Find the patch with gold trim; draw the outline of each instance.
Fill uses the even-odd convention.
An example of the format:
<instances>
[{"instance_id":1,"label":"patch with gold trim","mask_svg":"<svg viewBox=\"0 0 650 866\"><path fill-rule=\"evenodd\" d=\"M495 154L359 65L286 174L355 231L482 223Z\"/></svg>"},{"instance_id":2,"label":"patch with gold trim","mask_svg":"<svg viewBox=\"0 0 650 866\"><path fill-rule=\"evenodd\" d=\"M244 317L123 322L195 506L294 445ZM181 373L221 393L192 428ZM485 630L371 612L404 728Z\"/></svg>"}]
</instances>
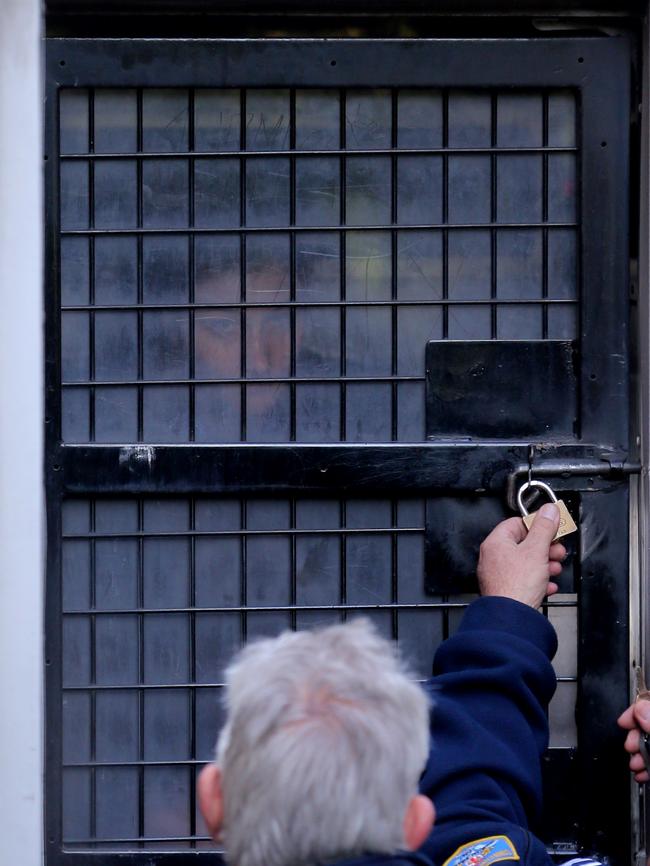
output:
<instances>
[{"instance_id":1,"label":"patch with gold trim","mask_svg":"<svg viewBox=\"0 0 650 866\"><path fill-rule=\"evenodd\" d=\"M505 860L521 860L514 846L508 837L500 835L475 840L460 847L444 862L443 866L487 866Z\"/></svg>"}]
</instances>

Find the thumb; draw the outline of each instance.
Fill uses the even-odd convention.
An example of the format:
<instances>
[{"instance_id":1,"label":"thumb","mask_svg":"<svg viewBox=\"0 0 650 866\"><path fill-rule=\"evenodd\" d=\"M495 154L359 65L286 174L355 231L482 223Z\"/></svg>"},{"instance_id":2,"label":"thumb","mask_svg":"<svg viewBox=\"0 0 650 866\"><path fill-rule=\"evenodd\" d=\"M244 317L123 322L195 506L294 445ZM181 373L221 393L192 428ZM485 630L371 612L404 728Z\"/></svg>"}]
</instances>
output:
<instances>
[{"instance_id":1,"label":"thumb","mask_svg":"<svg viewBox=\"0 0 650 866\"><path fill-rule=\"evenodd\" d=\"M560 513L558 507L552 503L547 503L538 511L527 537L523 543L529 548L542 551L547 555L551 544L559 526L560 518Z\"/></svg>"},{"instance_id":2,"label":"thumb","mask_svg":"<svg viewBox=\"0 0 650 866\"><path fill-rule=\"evenodd\" d=\"M639 727L645 732L650 732L650 701L643 699L641 700L637 700L634 706L634 717Z\"/></svg>"}]
</instances>

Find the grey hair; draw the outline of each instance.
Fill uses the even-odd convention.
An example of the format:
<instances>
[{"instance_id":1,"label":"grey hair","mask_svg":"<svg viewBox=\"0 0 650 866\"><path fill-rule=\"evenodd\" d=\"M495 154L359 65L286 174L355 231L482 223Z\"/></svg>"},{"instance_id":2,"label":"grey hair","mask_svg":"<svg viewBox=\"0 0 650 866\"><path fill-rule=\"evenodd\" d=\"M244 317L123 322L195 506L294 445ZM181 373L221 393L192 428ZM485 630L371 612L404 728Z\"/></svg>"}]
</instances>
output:
<instances>
[{"instance_id":1,"label":"grey hair","mask_svg":"<svg viewBox=\"0 0 650 866\"><path fill-rule=\"evenodd\" d=\"M300 633L290 632L246 646L227 671L227 721L217 743L216 760L221 769L224 798L223 839L231 866L301 866L369 852L393 852L404 845L403 824L406 807L416 790L429 750L429 704L424 692L409 676L391 643L379 636L367 619Z\"/></svg>"}]
</instances>

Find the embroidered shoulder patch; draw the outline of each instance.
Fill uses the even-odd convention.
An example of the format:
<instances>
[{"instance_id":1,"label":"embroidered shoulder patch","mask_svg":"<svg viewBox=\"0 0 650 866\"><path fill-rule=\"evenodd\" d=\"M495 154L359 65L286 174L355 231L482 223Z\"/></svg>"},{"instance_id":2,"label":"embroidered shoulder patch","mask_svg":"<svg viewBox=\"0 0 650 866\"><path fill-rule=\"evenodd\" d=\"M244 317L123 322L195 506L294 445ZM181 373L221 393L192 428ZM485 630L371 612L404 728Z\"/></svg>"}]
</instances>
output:
<instances>
[{"instance_id":1,"label":"embroidered shoulder patch","mask_svg":"<svg viewBox=\"0 0 650 866\"><path fill-rule=\"evenodd\" d=\"M513 844L507 836L499 835L484 838L470 842L458 848L451 857L444 862L443 866L487 866L505 860L521 860Z\"/></svg>"}]
</instances>

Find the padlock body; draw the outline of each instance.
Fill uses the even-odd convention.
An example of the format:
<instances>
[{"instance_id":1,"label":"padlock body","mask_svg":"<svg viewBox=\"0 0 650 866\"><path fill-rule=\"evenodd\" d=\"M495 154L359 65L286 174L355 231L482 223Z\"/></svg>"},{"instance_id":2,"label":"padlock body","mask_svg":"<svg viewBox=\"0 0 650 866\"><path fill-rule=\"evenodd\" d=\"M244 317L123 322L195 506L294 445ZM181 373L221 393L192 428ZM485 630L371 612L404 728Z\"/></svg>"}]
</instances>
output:
<instances>
[{"instance_id":1,"label":"padlock body","mask_svg":"<svg viewBox=\"0 0 650 866\"><path fill-rule=\"evenodd\" d=\"M560 499L555 502L560 512L560 521L557 532L553 540L554 542L563 537L577 531L577 527L564 502ZM529 531L538 513L537 511L523 517L524 524Z\"/></svg>"}]
</instances>

